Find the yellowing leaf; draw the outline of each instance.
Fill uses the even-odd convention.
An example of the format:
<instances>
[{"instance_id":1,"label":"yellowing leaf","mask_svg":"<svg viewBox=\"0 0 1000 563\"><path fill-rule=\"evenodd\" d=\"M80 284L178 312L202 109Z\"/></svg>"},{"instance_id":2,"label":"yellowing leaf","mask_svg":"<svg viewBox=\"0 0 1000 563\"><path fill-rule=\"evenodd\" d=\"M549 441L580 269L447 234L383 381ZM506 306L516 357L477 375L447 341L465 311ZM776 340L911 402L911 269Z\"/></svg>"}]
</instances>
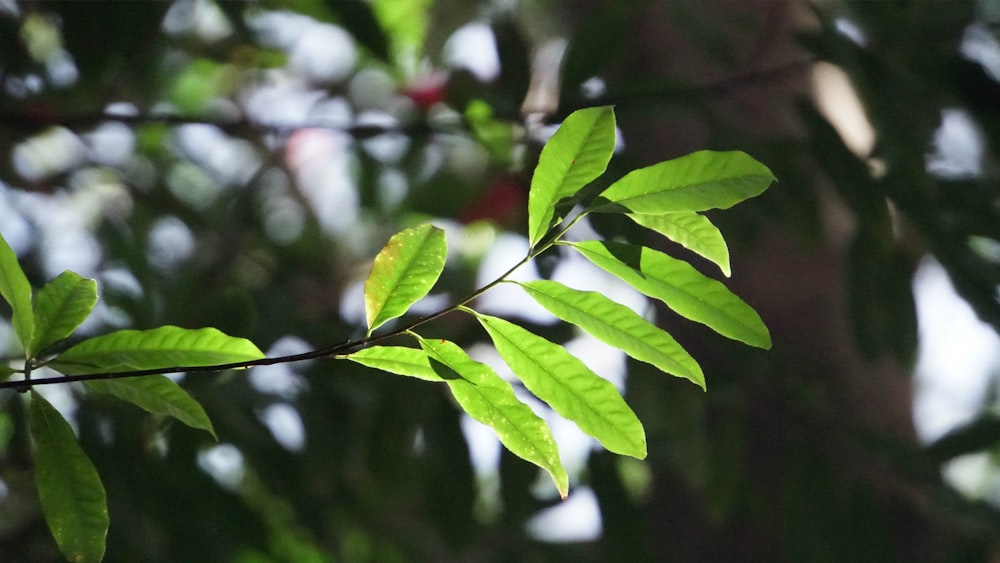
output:
<instances>
[{"instance_id":1,"label":"yellowing leaf","mask_svg":"<svg viewBox=\"0 0 1000 563\"><path fill-rule=\"evenodd\" d=\"M369 334L387 321L402 315L417 301L428 294L442 272L446 261L447 247L444 231L429 224L404 230L394 235L376 257L370 274L366 281L364 291L366 314Z\"/></svg>"}]
</instances>

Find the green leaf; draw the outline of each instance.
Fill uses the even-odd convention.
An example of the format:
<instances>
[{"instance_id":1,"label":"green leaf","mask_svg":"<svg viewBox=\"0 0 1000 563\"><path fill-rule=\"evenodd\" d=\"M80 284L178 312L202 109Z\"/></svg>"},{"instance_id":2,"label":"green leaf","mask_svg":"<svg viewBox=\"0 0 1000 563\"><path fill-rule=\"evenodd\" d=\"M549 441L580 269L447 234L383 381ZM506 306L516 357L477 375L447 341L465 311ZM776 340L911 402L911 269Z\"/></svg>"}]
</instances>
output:
<instances>
[{"instance_id":1,"label":"green leaf","mask_svg":"<svg viewBox=\"0 0 1000 563\"><path fill-rule=\"evenodd\" d=\"M595 438L609 451L642 459L646 457L646 443L644 430L640 422L612 383L600 377L564 348L530 332L516 324L499 318L476 313L477 317L490 336L498 352L514 373L533 394L550 405L557 413L574 422L586 433Z\"/></svg>"},{"instance_id":2,"label":"green leaf","mask_svg":"<svg viewBox=\"0 0 1000 563\"><path fill-rule=\"evenodd\" d=\"M688 379L705 389L704 374L697 362L666 332L646 320L629 308L614 301L599 293L576 290L555 281L538 280L520 284L531 297L550 312L564 321L574 324L602 341L623 351L633 358L650 364L667 373Z\"/></svg>"},{"instance_id":3,"label":"green leaf","mask_svg":"<svg viewBox=\"0 0 1000 563\"><path fill-rule=\"evenodd\" d=\"M557 446L546 423L533 412L530 407L517 399L511 386L488 366L473 360L457 345L450 341L419 339L421 346L430 359L433 369L445 380L458 403L472 418L491 427L503 445L514 454L540 467L549 473L563 499L568 495L568 476L560 460Z\"/></svg>"},{"instance_id":4,"label":"green leaf","mask_svg":"<svg viewBox=\"0 0 1000 563\"><path fill-rule=\"evenodd\" d=\"M155 375L126 379L102 380L87 381L86 385L91 391L109 394L131 403L151 413L171 416L192 428L204 430L217 439L212 423L201 405L174 381L162 375Z\"/></svg>"},{"instance_id":5,"label":"green leaf","mask_svg":"<svg viewBox=\"0 0 1000 563\"><path fill-rule=\"evenodd\" d=\"M435 382L443 382L443 380L432 367L426 353L421 349L393 346L375 346L359 350L349 355L337 357L350 360L365 366L400 375L408 376Z\"/></svg>"},{"instance_id":6,"label":"green leaf","mask_svg":"<svg viewBox=\"0 0 1000 563\"><path fill-rule=\"evenodd\" d=\"M31 301L31 287L23 271L13 250L0 235L0 295L10 305L12 312L12 324L14 331L29 358L34 328L34 320Z\"/></svg>"},{"instance_id":7,"label":"green leaf","mask_svg":"<svg viewBox=\"0 0 1000 563\"><path fill-rule=\"evenodd\" d=\"M529 242L532 247L537 244L550 228L555 212L555 205L563 198L574 195L580 189L601 175L606 169L614 150L616 137L614 112L611 106L581 109L568 116L556 132L543 147L531 181L528 202L529 224L528 232Z\"/></svg>"},{"instance_id":8,"label":"green leaf","mask_svg":"<svg viewBox=\"0 0 1000 563\"><path fill-rule=\"evenodd\" d=\"M30 349L29 355L43 350L50 345L69 336L90 314L97 302L97 286L95 281L81 276L71 271L65 271L49 282L38 292L34 308L35 328Z\"/></svg>"},{"instance_id":9,"label":"green leaf","mask_svg":"<svg viewBox=\"0 0 1000 563\"><path fill-rule=\"evenodd\" d=\"M657 232L675 242L716 264L727 278L731 275L730 262L728 247L721 233L710 221L707 217L693 212L682 212L657 215L635 214L628 214L629 218L639 225Z\"/></svg>"},{"instance_id":10,"label":"green leaf","mask_svg":"<svg viewBox=\"0 0 1000 563\"><path fill-rule=\"evenodd\" d=\"M70 425L41 395L32 390L30 409L30 427L35 446L35 481L46 522L63 556L70 562L100 562L105 552L105 541L109 523L105 491L95 467L80 447Z\"/></svg>"},{"instance_id":11,"label":"green leaf","mask_svg":"<svg viewBox=\"0 0 1000 563\"><path fill-rule=\"evenodd\" d=\"M714 208L728 208L744 200L762 194L775 178L768 168L745 153L736 151L728 152L700 151L682 157L632 171L608 187L594 203L590 211L599 212L628 212L646 214L701 211Z\"/></svg>"},{"instance_id":12,"label":"green leaf","mask_svg":"<svg viewBox=\"0 0 1000 563\"><path fill-rule=\"evenodd\" d=\"M48 366L68 375L99 371L104 373L161 368L216 365L256 360L265 356L253 343L245 339L229 336L214 328L185 329L169 325L148 330L123 330L85 340L73 346L54 359Z\"/></svg>"},{"instance_id":13,"label":"green leaf","mask_svg":"<svg viewBox=\"0 0 1000 563\"><path fill-rule=\"evenodd\" d=\"M387 321L403 315L413 303L426 296L437 280L443 270L447 254L447 247L444 231L429 224L404 230L393 236L375 258L371 272L365 283L364 294L369 334Z\"/></svg>"},{"instance_id":14,"label":"green leaf","mask_svg":"<svg viewBox=\"0 0 1000 563\"><path fill-rule=\"evenodd\" d=\"M585 241L574 243L565 243L573 247L591 262L626 282L642 293L662 301L681 316L706 325L722 335L761 348L770 348L771 342L769 332L757 313L748 305L719 282L701 274L688 263L649 248L616 242Z\"/></svg>"}]
</instances>

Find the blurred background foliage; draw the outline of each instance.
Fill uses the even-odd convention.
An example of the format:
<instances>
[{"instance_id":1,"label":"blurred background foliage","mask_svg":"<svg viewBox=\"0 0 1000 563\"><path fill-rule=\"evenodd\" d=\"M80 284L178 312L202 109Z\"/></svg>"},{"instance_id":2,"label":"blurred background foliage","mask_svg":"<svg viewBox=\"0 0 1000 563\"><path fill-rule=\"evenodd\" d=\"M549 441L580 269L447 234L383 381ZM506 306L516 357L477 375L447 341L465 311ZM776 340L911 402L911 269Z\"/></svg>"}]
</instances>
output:
<instances>
[{"instance_id":1,"label":"blurred background foliage","mask_svg":"<svg viewBox=\"0 0 1000 563\"><path fill-rule=\"evenodd\" d=\"M561 117L580 107L615 103L622 145L608 176L703 148L744 150L771 167L780 180L762 199L712 217L727 235L734 257L732 287L762 314L775 336L772 352L748 351L658 309L650 312L704 364L709 393L612 354L587 358L622 386L649 434L647 461L616 458L563 431L563 450L574 470L571 500L560 503L530 465L501 452L459 414L439 388L330 360L183 379L184 386L207 407L221 441L70 387L47 392L73 420L108 489L111 518L107 561L922 561L996 561L1000 556L997 392L1000 256L997 148L1000 144L1000 2L980 1L825 1L357 0L105 2L1 1L0 13L0 230L21 257L35 286L67 268L98 279L103 293L90 334L122 327L211 326L252 340L271 354L292 353L364 335L360 287L372 256L395 230L430 218L448 228L452 253L438 293L423 304L428 312L490 279L523 250L526 191L539 147ZM21 396L0 394L0 560L46 561L58 559L35 498ZM519 320L585 354L589 344L505 294L482 307ZM489 358L469 320L447 317L432 329ZM556 255L539 263L539 273L616 286ZM611 217L588 225L608 238L642 236ZM0 345L13 354L10 326L0 323Z\"/></svg>"}]
</instances>

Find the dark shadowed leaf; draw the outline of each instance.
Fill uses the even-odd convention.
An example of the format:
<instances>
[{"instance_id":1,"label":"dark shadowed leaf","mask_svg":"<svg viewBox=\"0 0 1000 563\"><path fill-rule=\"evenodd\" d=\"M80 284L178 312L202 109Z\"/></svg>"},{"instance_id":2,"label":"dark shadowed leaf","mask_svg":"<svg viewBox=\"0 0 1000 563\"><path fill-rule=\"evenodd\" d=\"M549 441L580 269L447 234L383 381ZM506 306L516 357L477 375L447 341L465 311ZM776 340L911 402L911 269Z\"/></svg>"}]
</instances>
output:
<instances>
[{"instance_id":1,"label":"dark shadowed leaf","mask_svg":"<svg viewBox=\"0 0 1000 563\"><path fill-rule=\"evenodd\" d=\"M154 375L127 379L105 380L94 380L86 382L87 387L92 391L109 394L131 403L151 413L171 416L192 428L204 430L217 438L212 423L201 405L174 381L162 375Z\"/></svg>"},{"instance_id":2,"label":"dark shadowed leaf","mask_svg":"<svg viewBox=\"0 0 1000 563\"><path fill-rule=\"evenodd\" d=\"M101 561L105 551L105 541L109 523L105 491L95 468L78 443L72 429L65 419L38 392L32 392L30 410L31 435L35 443L35 481L46 522L62 554L68 561L84 563Z\"/></svg>"}]
</instances>

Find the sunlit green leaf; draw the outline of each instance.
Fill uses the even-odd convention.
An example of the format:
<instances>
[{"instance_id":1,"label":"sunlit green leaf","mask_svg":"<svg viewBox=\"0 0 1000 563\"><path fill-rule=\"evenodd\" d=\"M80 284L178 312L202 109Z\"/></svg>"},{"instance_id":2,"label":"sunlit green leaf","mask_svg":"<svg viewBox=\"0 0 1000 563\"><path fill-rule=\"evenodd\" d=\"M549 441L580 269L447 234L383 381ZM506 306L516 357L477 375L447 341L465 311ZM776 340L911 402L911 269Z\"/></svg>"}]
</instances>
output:
<instances>
[{"instance_id":1,"label":"sunlit green leaf","mask_svg":"<svg viewBox=\"0 0 1000 563\"><path fill-rule=\"evenodd\" d=\"M557 413L574 422L587 434L594 437L609 451L642 459L646 456L645 434L642 425L613 384L594 373L580 360L563 348L511 322L495 317L477 314L478 319L489 334L498 352L514 373L532 393L550 405Z\"/></svg>"},{"instance_id":2,"label":"sunlit green leaf","mask_svg":"<svg viewBox=\"0 0 1000 563\"><path fill-rule=\"evenodd\" d=\"M554 207L559 200L572 195L602 174L606 169L614 150L616 136L614 111L610 106L581 109L569 115L543 148L532 177L528 201L529 227L528 235L531 247L539 242L548 230L554 217Z\"/></svg>"},{"instance_id":3,"label":"sunlit green leaf","mask_svg":"<svg viewBox=\"0 0 1000 563\"><path fill-rule=\"evenodd\" d=\"M71 562L99 562L103 558L109 521L105 491L95 467L80 447L70 425L38 392L31 392L30 427L35 446L35 481L46 522L63 556Z\"/></svg>"},{"instance_id":4,"label":"sunlit green leaf","mask_svg":"<svg viewBox=\"0 0 1000 563\"><path fill-rule=\"evenodd\" d=\"M17 372L8 365L4 363L0 362L0 381L4 381L8 379L10 375L11 375Z\"/></svg>"},{"instance_id":5,"label":"sunlit green leaf","mask_svg":"<svg viewBox=\"0 0 1000 563\"><path fill-rule=\"evenodd\" d=\"M177 367L217 365L255 360L265 356L253 343L245 339L229 336L214 328L186 329L173 326L165 326L148 330L123 330L87 339L69 348L48 365L65 374L76 374L99 371L109 373L136 370Z\"/></svg>"},{"instance_id":6,"label":"sunlit green leaf","mask_svg":"<svg viewBox=\"0 0 1000 563\"><path fill-rule=\"evenodd\" d=\"M69 336L90 314L97 302L97 286L95 281L81 276L71 271L65 271L49 282L38 292L34 308L35 328L29 354L42 351L50 345Z\"/></svg>"},{"instance_id":7,"label":"sunlit green leaf","mask_svg":"<svg viewBox=\"0 0 1000 563\"><path fill-rule=\"evenodd\" d=\"M373 346L356 351L349 355L339 357L350 360L369 367L401 375L442 383L442 379L432 367L426 353L422 349L394 346Z\"/></svg>"},{"instance_id":8,"label":"sunlit green leaf","mask_svg":"<svg viewBox=\"0 0 1000 563\"><path fill-rule=\"evenodd\" d=\"M162 375L154 375L128 379L92 380L85 383L91 391L109 394L131 403L151 413L171 416L192 428L204 430L216 437L211 421L201 405L174 381Z\"/></svg>"},{"instance_id":9,"label":"sunlit green leaf","mask_svg":"<svg viewBox=\"0 0 1000 563\"><path fill-rule=\"evenodd\" d=\"M444 231L429 224L407 229L394 235L376 257L364 289L365 304L369 333L388 321L404 314L413 303L427 295L439 277L445 265L447 248Z\"/></svg>"},{"instance_id":10,"label":"sunlit green leaf","mask_svg":"<svg viewBox=\"0 0 1000 563\"><path fill-rule=\"evenodd\" d=\"M731 273L728 247L720 231L711 222L707 217L693 212L687 213L681 212L656 215L636 214L627 214L633 221L642 226L657 232L716 264L725 276L729 277Z\"/></svg>"},{"instance_id":11,"label":"sunlit green leaf","mask_svg":"<svg viewBox=\"0 0 1000 563\"><path fill-rule=\"evenodd\" d=\"M620 349L633 358L646 362L667 373L688 379L704 388L705 384L703 372L697 362L666 332L646 320L629 308L614 301L599 293L576 290L554 281L538 280L520 284L531 297L553 314L563 320L576 325L606 343Z\"/></svg>"},{"instance_id":12,"label":"sunlit green leaf","mask_svg":"<svg viewBox=\"0 0 1000 563\"><path fill-rule=\"evenodd\" d=\"M448 384L453 395L461 407L473 418L491 427L505 447L516 455L539 466L550 474L562 498L566 498L568 494L568 476L560 460L557 446L546 423L533 412L528 406L517 399L511 386L488 366L473 360L457 345L452 342L443 340L420 339L421 346L430 358L432 367Z\"/></svg>"},{"instance_id":13,"label":"sunlit green leaf","mask_svg":"<svg viewBox=\"0 0 1000 563\"><path fill-rule=\"evenodd\" d=\"M632 171L608 187L595 202L591 210L597 212L627 212L647 214L700 211L715 208L728 208L744 200L762 194L775 178L768 168L745 153L736 151L726 152L700 151L682 157Z\"/></svg>"},{"instance_id":14,"label":"sunlit green leaf","mask_svg":"<svg viewBox=\"0 0 1000 563\"><path fill-rule=\"evenodd\" d=\"M748 305L719 282L701 274L688 263L649 248L616 242L585 241L576 243L568 243L594 264L616 276L646 295L660 300L677 313L691 320L704 324L723 335L760 348L768 348L772 345L769 332L757 313Z\"/></svg>"},{"instance_id":15,"label":"sunlit green leaf","mask_svg":"<svg viewBox=\"0 0 1000 563\"><path fill-rule=\"evenodd\" d=\"M0 296L10 305L12 312L12 325L20 343L26 351L30 350L34 328L34 320L31 301L31 287L21 267L13 250L0 235Z\"/></svg>"}]
</instances>

